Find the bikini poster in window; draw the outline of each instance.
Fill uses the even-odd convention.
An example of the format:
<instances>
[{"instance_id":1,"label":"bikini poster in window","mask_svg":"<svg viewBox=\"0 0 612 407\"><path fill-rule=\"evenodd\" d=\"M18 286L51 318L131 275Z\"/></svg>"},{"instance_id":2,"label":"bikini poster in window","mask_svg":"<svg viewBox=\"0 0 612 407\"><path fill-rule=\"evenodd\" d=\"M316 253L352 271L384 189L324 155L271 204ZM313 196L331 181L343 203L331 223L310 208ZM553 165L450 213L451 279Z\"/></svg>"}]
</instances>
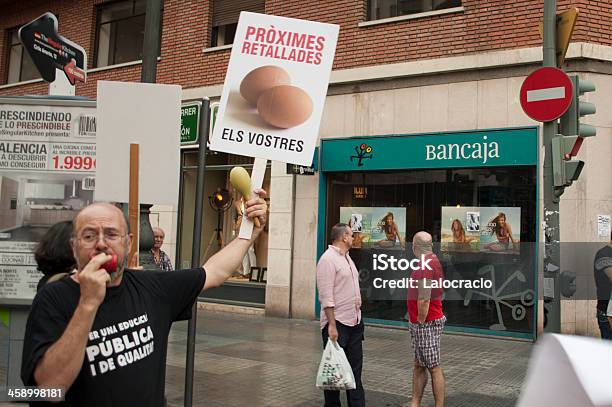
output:
<instances>
[{"instance_id":1,"label":"bikini poster in window","mask_svg":"<svg viewBox=\"0 0 612 407\"><path fill-rule=\"evenodd\" d=\"M350 226L354 237L353 244L353 248L370 248L401 249L405 246L406 224L406 208L396 207L340 207L340 222L345 223Z\"/></svg>"},{"instance_id":2,"label":"bikini poster in window","mask_svg":"<svg viewBox=\"0 0 612 407\"><path fill-rule=\"evenodd\" d=\"M520 252L520 240L521 230L520 207L480 207L480 248L481 252L516 254Z\"/></svg>"},{"instance_id":3,"label":"bikini poster in window","mask_svg":"<svg viewBox=\"0 0 612 407\"><path fill-rule=\"evenodd\" d=\"M372 217L373 221L372 234L373 247L384 248L396 248L401 249L405 247L405 237L406 233L405 229L406 221L406 208L396 207L385 208L372 208Z\"/></svg>"},{"instance_id":4,"label":"bikini poster in window","mask_svg":"<svg viewBox=\"0 0 612 407\"><path fill-rule=\"evenodd\" d=\"M477 207L448 206L441 209L441 250L444 252L478 252L480 249L480 212L481 208Z\"/></svg>"}]
</instances>

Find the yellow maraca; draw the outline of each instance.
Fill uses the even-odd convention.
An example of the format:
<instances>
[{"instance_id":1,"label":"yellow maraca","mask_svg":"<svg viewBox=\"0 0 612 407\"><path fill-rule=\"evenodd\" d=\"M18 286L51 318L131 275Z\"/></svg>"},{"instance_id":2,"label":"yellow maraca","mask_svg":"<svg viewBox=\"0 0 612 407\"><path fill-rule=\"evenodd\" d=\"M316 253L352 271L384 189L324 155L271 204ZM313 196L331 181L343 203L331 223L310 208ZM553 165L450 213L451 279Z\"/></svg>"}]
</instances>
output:
<instances>
[{"instance_id":1,"label":"yellow maraca","mask_svg":"<svg viewBox=\"0 0 612 407\"><path fill-rule=\"evenodd\" d=\"M233 168L230 172L230 182L234 188L244 196L245 200L250 200L252 196L251 183L251 179L247 171L242 167L238 166ZM256 227L261 228L260 223L258 218L254 218L253 220Z\"/></svg>"}]
</instances>

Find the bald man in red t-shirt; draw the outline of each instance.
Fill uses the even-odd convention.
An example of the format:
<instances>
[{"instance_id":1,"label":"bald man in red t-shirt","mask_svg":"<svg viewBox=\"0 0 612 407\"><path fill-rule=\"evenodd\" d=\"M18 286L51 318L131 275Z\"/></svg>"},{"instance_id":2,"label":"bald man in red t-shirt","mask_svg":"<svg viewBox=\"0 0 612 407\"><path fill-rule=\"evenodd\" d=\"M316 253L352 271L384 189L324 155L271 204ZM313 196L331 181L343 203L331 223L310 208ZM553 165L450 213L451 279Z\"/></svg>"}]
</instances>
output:
<instances>
[{"instance_id":1,"label":"bald man in red t-shirt","mask_svg":"<svg viewBox=\"0 0 612 407\"><path fill-rule=\"evenodd\" d=\"M440 365L440 338L446 319L442 310L442 299L443 289L432 287L434 281L441 288L444 277L442 266L432 250L432 238L429 233L422 231L415 234L413 241L413 251L416 257L423 260L420 269L412 271L411 280L417 283L409 288L407 304L410 321L410 328L414 360L413 365L413 384L412 407L419 407L427 381L427 369L431 375L435 406L440 407L444 405L445 389L445 381L442 369Z\"/></svg>"}]
</instances>

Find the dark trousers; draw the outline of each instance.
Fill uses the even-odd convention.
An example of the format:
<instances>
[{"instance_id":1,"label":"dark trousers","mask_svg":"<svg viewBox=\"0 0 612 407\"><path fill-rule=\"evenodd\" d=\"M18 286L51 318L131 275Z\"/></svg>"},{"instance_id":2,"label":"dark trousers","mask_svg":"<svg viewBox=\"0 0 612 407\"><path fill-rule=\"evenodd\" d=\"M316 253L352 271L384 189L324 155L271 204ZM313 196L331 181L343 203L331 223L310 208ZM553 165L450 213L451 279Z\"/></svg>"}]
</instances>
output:
<instances>
[{"instance_id":1,"label":"dark trousers","mask_svg":"<svg viewBox=\"0 0 612 407\"><path fill-rule=\"evenodd\" d=\"M611 340L612 338L612 331L606 313L603 312L599 310L597 310L597 318L600 331L602 339L606 339Z\"/></svg>"},{"instance_id":2,"label":"dark trousers","mask_svg":"<svg viewBox=\"0 0 612 407\"><path fill-rule=\"evenodd\" d=\"M338 343L343 349L354 374L356 385L356 389L352 390L347 390L347 398L349 407L365 407L365 397L361 379L363 356L362 342L364 339L364 329L363 320L357 325L352 327L336 322L336 326L338 333ZM340 407L340 391L328 391L324 391L325 407ZM328 324L322 329L323 346L326 346L328 338Z\"/></svg>"}]
</instances>

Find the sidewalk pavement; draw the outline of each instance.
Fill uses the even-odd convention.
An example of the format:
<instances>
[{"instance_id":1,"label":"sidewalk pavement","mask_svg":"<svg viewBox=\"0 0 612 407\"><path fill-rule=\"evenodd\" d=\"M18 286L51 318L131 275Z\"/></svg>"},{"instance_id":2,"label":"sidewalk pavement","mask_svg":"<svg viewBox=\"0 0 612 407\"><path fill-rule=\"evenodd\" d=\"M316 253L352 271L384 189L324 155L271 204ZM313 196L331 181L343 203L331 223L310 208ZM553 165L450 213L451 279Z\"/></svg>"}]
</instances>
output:
<instances>
[{"instance_id":1,"label":"sidewalk pavement","mask_svg":"<svg viewBox=\"0 0 612 407\"><path fill-rule=\"evenodd\" d=\"M315 378L322 351L322 343L318 321L285 319L198 310L193 405L207 407L298 407L323 406L323 393L315 387ZM532 347L531 343L479 337L445 334L442 338L442 366L446 375L447 391L446 406L494 407L514 406L518 398ZM363 381L367 407L409 406L411 391L411 357L409 331L365 326ZM166 380L166 393L169 406L183 406L185 354L187 335L187 322L175 323L169 338ZM422 406L434 406L429 380Z\"/></svg>"}]
</instances>

